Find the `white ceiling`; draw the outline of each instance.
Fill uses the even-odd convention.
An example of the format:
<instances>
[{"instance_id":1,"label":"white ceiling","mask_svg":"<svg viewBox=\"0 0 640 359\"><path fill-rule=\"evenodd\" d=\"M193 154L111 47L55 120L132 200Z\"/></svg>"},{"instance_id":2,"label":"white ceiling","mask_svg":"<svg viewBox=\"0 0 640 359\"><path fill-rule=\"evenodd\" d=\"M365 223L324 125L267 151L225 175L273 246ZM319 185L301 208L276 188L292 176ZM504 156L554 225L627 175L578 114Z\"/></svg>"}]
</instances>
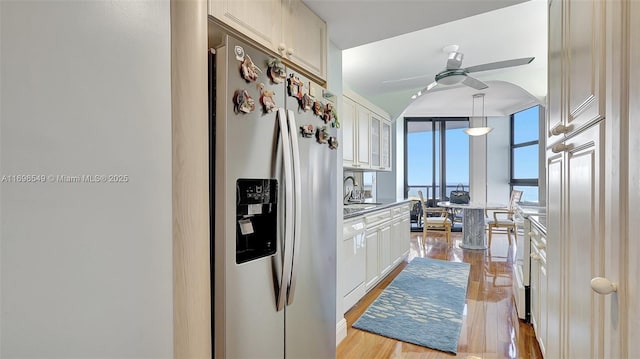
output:
<instances>
[{"instance_id":1,"label":"white ceiling","mask_svg":"<svg viewBox=\"0 0 640 359\"><path fill-rule=\"evenodd\" d=\"M472 94L480 92L464 86L455 86L432 92L411 101L411 95L432 82L436 73L444 69L448 55L441 50L444 46L456 44L464 54L463 67L517 58L533 56L535 60L530 64L517 67L473 73L472 75L488 84L489 88L485 90L485 116L503 116L545 101L546 96L547 56L547 0L534 0L523 2L519 0L452 0L446 1L424 0L401 1L385 0L356 0L346 1L324 0L304 0L308 5L328 23L330 41L343 50L343 77L344 85L389 112L393 118L402 115L419 116L464 117L471 116ZM411 78L403 81L395 80Z\"/></svg>"}]
</instances>

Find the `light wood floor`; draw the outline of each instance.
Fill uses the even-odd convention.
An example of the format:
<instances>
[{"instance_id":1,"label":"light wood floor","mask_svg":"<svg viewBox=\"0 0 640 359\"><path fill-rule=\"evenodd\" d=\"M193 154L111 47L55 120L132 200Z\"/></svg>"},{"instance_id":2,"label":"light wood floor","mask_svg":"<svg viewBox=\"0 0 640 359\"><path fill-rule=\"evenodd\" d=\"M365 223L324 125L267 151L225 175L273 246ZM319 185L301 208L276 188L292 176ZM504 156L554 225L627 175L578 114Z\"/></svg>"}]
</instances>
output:
<instances>
[{"instance_id":1,"label":"light wood floor","mask_svg":"<svg viewBox=\"0 0 640 359\"><path fill-rule=\"evenodd\" d=\"M448 247L443 236L436 234L423 240L421 232L413 232L411 237L409 261L416 257L432 258L458 262L468 262L471 266L466 304L457 357L470 359L489 358L542 358L532 327L518 319L514 302L511 284L514 279L512 270L515 246L509 247L506 234L494 234L491 251L465 250L459 247L462 238L460 232L452 233L453 246ZM354 358L451 358L453 355L406 343L352 328L351 326L382 291L405 266L406 262L400 266L344 315L348 325L347 336L338 346L337 357L341 359Z\"/></svg>"}]
</instances>

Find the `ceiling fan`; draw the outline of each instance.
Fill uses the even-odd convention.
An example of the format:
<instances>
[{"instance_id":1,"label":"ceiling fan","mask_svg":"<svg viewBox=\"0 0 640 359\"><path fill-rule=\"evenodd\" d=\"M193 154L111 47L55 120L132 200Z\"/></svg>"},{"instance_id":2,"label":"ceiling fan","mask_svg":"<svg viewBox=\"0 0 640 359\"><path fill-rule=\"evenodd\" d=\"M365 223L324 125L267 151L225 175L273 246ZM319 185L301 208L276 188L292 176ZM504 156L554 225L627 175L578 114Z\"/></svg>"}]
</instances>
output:
<instances>
[{"instance_id":1,"label":"ceiling fan","mask_svg":"<svg viewBox=\"0 0 640 359\"><path fill-rule=\"evenodd\" d=\"M488 88L487 84L469 75L471 73L511 67L523 65L531 63L535 57L530 57L507 60L489 63L463 68L461 67L464 56L462 52L458 52L458 45L451 45L443 48L443 52L449 53L445 70L438 72L435 76L435 81L430 84L417 94L413 98L433 89L439 85L448 86L462 83L462 84L478 90L482 90ZM395 81L402 81L410 79L420 78L414 76L413 78L401 79Z\"/></svg>"}]
</instances>

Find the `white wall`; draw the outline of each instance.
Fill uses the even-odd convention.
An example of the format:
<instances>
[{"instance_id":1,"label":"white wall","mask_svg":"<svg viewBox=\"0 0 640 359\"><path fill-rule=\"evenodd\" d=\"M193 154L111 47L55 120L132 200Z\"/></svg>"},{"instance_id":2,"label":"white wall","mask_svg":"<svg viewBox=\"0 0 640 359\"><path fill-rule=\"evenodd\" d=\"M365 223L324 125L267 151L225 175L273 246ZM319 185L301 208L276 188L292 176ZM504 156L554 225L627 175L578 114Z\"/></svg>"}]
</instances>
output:
<instances>
[{"instance_id":1,"label":"white wall","mask_svg":"<svg viewBox=\"0 0 640 359\"><path fill-rule=\"evenodd\" d=\"M510 187L509 183L510 179L510 116L503 117L487 117L487 126L494 128L487 136L487 203L497 203L508 204L510 196Z\"/></svg>"},{"instance_id":2,"label":"white wall","mask_svg":"<svg viewBox=\"0 0 640 359\"><path fill-rule=\"evenodd\" d=\"M472 202L486 203L487 199L487 141L488 136L469 136L469 189L469 193ZM486 118L482 117L471 117L469 120L469 127L486 127Z\"/></svg>"},{"instance_id":3,"label":"white wall","mask_svg":"<svg viewBox=\"0 0 640 359\"><path fill-rule=\"evenodd\" d=\"M172 301L170 30L169 1L42 1L0 1L0 175L44 175L47 183L2 183L0 189L0 281L0 358L90 358L94 357L131 358L160 358L173 356ZM125 175L127 183L54 183L51 176Z\"/></svg>"}]
</instances>

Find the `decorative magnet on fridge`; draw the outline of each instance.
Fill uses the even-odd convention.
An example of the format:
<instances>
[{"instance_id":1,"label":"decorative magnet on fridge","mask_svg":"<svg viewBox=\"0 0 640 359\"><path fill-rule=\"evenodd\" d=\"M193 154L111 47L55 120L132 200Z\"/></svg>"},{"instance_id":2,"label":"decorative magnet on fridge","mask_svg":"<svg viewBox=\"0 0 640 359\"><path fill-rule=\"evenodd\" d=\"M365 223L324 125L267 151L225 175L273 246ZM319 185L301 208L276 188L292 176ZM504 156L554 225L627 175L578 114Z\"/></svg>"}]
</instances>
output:
<instances>
[{"instance_id":1,"label":"decorative magnet on fridge","mask_svg":"<svg viewBox=\"0 0 640 359\"><path fill-rule=\"evenodd\" d=\"M276 58L272 58L267 61L268 70L267 73L271 81L276 84L281 83L286 79L286 70L284 66L280 60Z\"/></svg>"},{"instance_id":2,"label":"decorative magnet on fridge","mask_svg":"<svg viewBox=\"0 0 640 359\"><path fill-rule=\"evenodd\" d=\"M302 92L304 84L303 83L298 77L294 76L294 74L290 74L288 80L288 92L289 96L297 97L300 101L301 100L303 96Z\"/></svg>"},{"instance_id":3,"label":"decorative magnet on fridge","mask_svg":"<svg viewBox=\"0 0 640 359\"><path fill-rule=\"evenodd\" d=\"M339 144L337 138L332 136L333 137L329 137L328 142L328 144L330 149L337 149Z\"/></svg>"},{"instance_id":4,"label":"decorative magnet on fridge","mask_svg":"<svg viewBox=\"0 0 640 359\"><path fill-rule=\"evenodd\" d=\"M314 131L315 130L313 125L309 124L300 127L302 137L306 138L310 138L313 137Z\"/></svg>"},{"instance_id":5,"label":"decorative magnet on fridge","mask_svg":"<svg viewBox=\"0 0 640 359\"><path fill-rule=\"evenodd\" d=\"M241 75L243 79L244 79L248 82L255 82L262 71L252 61L249 55L245 55L240 67L241 71Z\"/></svg>"},{"instance_id":6,"label":"decorative magnet on fridge","mask_svg":"<svg viewBox=\"0 0 640 359\"><path fill-rule=\"evenodd\" d=\"M322 127L317 129L316 134L317 142L323 144L327 143L330 137L330 135L328 131L326 126L324 126Z\"/></svg>"},{"instance_id":7,"label":"decorative magnet on fridge","mask_svg":"<svg viewBox=\"0 0 640 359\"><path fill-rule=\"evenodd\" d=\"M305 112L311 109L313 105L314 102L310 95L305 93L300 101L300 106Z\"/></svg>"},{"instance_id":8,"label":"decorative magnet on fridge","mask_svg":"<svg viewBox=\"0 0 640 359\"><path fill-rule=\"evenodd\" d=\"M246 90L243 89L234 91L233 101L234 103L234 109L235 113L248 113L252 112L255 108L255 103L253 99L249 95Z\"/></svg>"},{"instance_id":9,"label":"decorative magnet on fridge","mask_svg":"<svg viewBox=\"0 0 640 359\"><path fill-rule=\"evenodd\" d=\"M325 106L322 116L322 120L326 123L328 123L332 121L333 112L333 108L332 104L328 103Z\"/></svg>"},{"instance_id":10,"label":"decorative magnet on fridge","mask_svg":"<svg viewBox=\"0 0 640 359\"><path fill-rule=\"evenodd\" d=\"M332 127L339 129L341 125L340 124L337 113L335 110L335 107L333 107L332 110L332 115L334 119L334 120L331 125L332 125Z\"/></svg>"},{"instance_id":11,"label":"decorative magnet on fridge","mask_svg":"<svg viewBox=\"0 0 640 359\"><path fill-rule=\"evenodd\" d=\"M323 112L323 107L322 103L318 100L316 100L313 105L313 110L315 115L320 116L322 116Z\"/></svg>"},{"instance_id":12,"label":"decorative magnet on fridge","mask_svg":"<svg viewBox=\"0 0 640 359\"><path fill-rule=\"evenodd\" d=\"M269 113L275 110L277 106L273 98L274 94L273 90L266 90L264 84L260 82L257 86L260 91L260 103L262 104L264 113Z\"/></svg>"},{"instance_id":13,"label":"decorative magnet on fridge","mask_svg":"<svg viewBox=\"0 0 640 359\"><path fill-rule=\"evenodd\" d=\"M234 53L237 60L241 62L245 61L244 60L245 52L242 46L240 46L236 45L234 49Z\"/></svg>"}]
</instances>

